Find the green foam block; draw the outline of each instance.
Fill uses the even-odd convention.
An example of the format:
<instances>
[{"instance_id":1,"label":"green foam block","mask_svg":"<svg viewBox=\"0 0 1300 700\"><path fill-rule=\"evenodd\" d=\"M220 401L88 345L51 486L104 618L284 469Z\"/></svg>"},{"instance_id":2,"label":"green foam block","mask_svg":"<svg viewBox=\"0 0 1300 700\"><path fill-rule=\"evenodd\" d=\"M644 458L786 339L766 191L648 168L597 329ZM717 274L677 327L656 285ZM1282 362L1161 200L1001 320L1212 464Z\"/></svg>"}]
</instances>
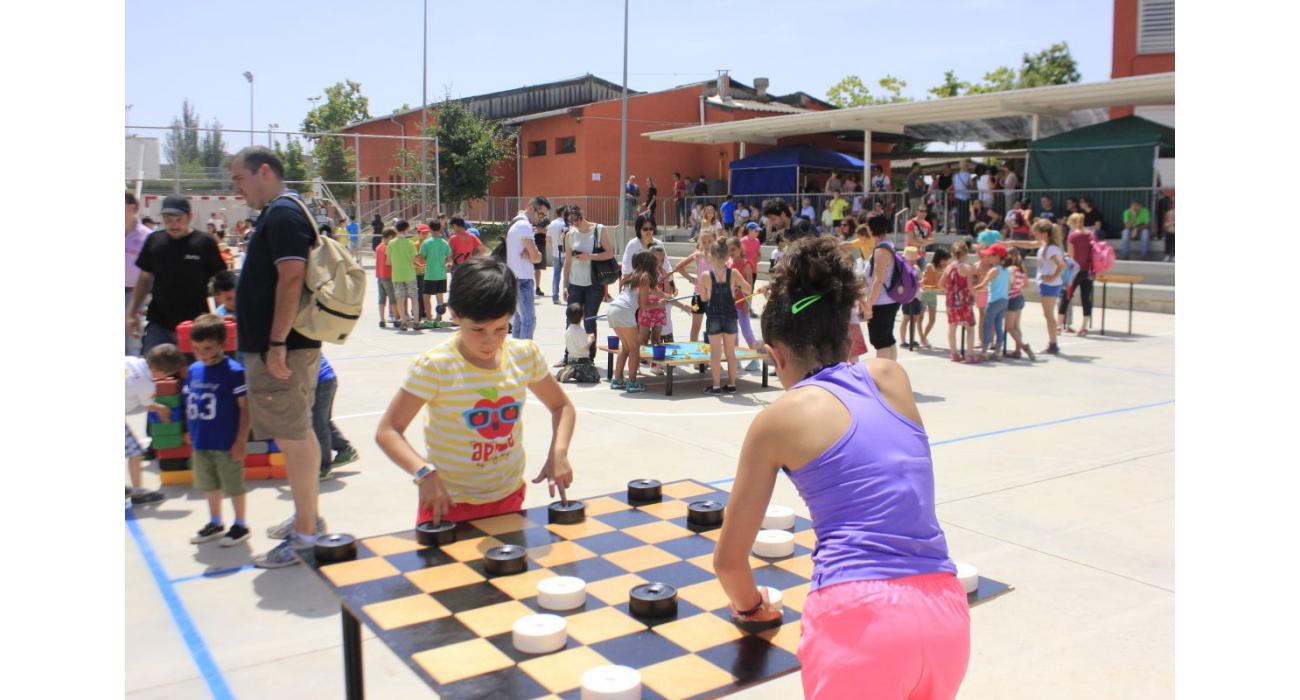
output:
<instances>
[{"instance_id":1,"label":"green foam block","mask_svg":"<svg viewBox=\"0 0 1300 700\"><path fill-rule=\"evenodd\" d=\"M174 408L181 406L181 395L169 395L167 396L156 396L155 399L156 403L166 406Z\"/></svg>"},{"instance_id":2,"label":"green foam block","mask_svg":"<svg viewBox=\"0 0 1300 700\"><path fill-rule=\"evenodd\" d=\"M183 434L184 430L184 423L177 421L167 422L169 423L153 422L148 424L149 435L154 436L179 436Z\"/></svg>"},{"instance_id":3,"label":"green foam block","mask_svg":"<svg viewBox=\"0 0 1300 700\"><path fill-rule=\"evenodd\" d=\"M154 449L172 449L181 447L184 444L182 435L156 435L152 436L151 445Z\"/></svg>"}]
</instances>

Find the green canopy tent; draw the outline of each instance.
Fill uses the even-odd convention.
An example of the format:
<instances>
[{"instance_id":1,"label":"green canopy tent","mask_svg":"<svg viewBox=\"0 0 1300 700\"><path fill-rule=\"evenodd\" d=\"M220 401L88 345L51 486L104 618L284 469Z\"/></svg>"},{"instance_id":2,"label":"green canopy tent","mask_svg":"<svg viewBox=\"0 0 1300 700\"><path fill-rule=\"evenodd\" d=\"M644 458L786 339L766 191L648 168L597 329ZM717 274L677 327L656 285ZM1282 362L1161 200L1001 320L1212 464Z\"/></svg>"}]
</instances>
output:
<instances>
[{"instance_id":1,"label":"green canopy tent","mask_svg":"<svg viewBox=\"0 0 1300 700\"><path fill-rule=\"evenodd\" d=\"M1027 190L1050 190L1055 198L1089 196L1101 212L1109 235L1118 235L1124 210L1134 198L1142 199L1155 215L1156 159L1174 157L1174 129L1136 116L1128 116L1029 142L1025 184Z\"/></svg>"}]
</instances>

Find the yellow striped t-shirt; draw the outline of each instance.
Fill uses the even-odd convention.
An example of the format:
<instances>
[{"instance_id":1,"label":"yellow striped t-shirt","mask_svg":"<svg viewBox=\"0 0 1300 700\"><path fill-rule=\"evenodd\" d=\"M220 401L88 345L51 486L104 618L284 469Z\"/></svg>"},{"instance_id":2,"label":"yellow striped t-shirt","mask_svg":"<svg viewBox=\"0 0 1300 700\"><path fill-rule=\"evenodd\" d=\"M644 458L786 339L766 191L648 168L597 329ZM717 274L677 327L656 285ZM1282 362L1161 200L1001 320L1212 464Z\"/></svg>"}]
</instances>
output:
<instances>
[{"instance_id":1,"label":"yellow striped t-shirt","mask_svg":"<svg viewBox=\"0 0 1300 700\"><path fill-rule=\"evenodd\" d=\"M549 374L545 360L534 341L507 338L500 353L501 365L490 370L474 366L460 353L458 332L444 343L418 356L411 365L402 389L426 402L425 442L427 457L437 467L439 475L454 503L480 504L502 499L520 488L525 466L522 423L522 414L529 386Z\"/></svg>"}]
</instances>

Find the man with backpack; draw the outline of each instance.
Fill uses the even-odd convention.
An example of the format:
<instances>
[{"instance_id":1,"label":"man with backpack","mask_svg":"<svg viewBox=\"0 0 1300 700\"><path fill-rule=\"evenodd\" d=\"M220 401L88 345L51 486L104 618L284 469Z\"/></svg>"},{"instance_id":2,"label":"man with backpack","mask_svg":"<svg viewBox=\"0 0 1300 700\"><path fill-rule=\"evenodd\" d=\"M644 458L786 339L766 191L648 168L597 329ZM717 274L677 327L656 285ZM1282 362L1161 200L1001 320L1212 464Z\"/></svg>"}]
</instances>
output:
<instances>
[{"instance_id":1,"label":"man with backpack","mask_svg":"<svg viewBox=\"0 0 1300 700\"><path fill-rule=\"evenodd\" d=\"M321 457L310 419L321 357L321 342L306 337L294 330L311 251L317 244L317 232L295 192L284 187L284 164L270 149L252 145L236 154L228 166L233 185L252 209L260 210L248 247L236 292L239 305L238 348L244 354L252 433L260 439L273 438L284 455L294 506L293 526L282 544L253 560L261 568L276 568L296 564L294 550L311 548L324 525L317 515L318 474Z\"/></svg>"},{"instance_id":2,"label":"man with backpack","mask_svg":"<svg viewBox=\"0 0 1300 700\"><path fill-rule=\"evenodd\" d=\"M888 239L888 218L883 215L871 215L866 222L874 243L867 270L867 307L868 337L870 344L877 349L877 357L897 360L897 348L894 333L895 319L901 305L909 302L916 297L919 285L916 271Z\"/></svg>"}]
</instances>

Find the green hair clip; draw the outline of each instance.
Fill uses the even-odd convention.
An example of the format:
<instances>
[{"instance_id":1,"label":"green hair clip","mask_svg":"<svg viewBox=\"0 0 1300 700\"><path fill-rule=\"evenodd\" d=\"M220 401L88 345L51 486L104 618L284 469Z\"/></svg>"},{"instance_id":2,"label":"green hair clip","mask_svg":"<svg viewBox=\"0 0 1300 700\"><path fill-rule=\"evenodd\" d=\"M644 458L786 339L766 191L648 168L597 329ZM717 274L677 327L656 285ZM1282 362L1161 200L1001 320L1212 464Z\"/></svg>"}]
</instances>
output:
<instances>
[{"instance_id":1,"label":"green hair clip","mask_svg":"<svg viewBox=\"0 0 1300 700\"><path fill-rule=\"evenodd\" d=\"M792 314L797 314L809 306L823 298L821 294L814 294L805 297L797 301L792 305L791 310Z\"/></svg>"}]
</instances>

